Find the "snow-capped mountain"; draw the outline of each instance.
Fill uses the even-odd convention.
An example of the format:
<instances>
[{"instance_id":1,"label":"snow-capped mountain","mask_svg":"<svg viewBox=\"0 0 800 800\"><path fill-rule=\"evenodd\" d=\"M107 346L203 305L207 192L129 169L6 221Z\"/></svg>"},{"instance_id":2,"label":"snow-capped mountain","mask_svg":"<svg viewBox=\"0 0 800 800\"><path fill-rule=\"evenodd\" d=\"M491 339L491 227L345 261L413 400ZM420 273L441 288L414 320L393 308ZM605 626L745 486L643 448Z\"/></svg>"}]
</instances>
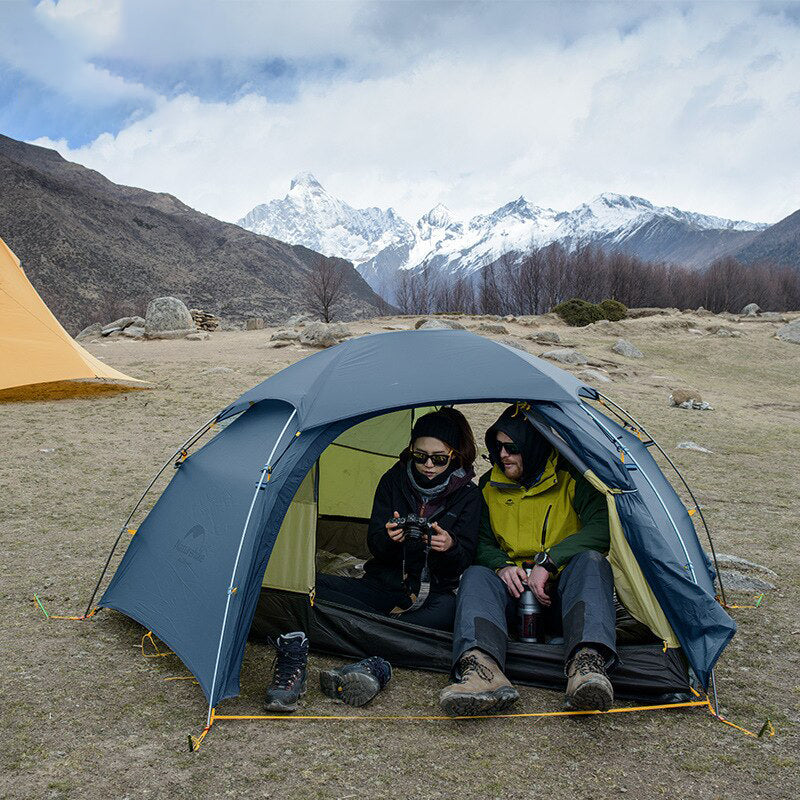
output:
<instances>
[{"instance_id":1,"label":"snow-capped mountain","mask_svg":"<svg viewBox=\"0 0 800 800\"><path fill-rule=\"evenodd\" d=\"M356 209L329 194L311 173L305 172L297 175L291 182L289 191L286 196L255 207L236 224L253 232L279 239L290 244L300 244L328 256L338 256L358 264L371 258L387 247L413 239L411 227L390 208L384 211L378 208Z\"/></svg>"},{"instance_id":2,"label":"snow-capped mountain","mask_svg":"<svg viewBox=\"0 0 800 800\"><path fill-rule=\"evenodd\" d=\"M377 208L358 210L327 194L315 178L306 173L296 177L286 198L256 207L238 224L253 231L351 260L373 289L391 299L399 270L426 270L429 274L468 277L507 254L514 259L524 252L558 242L570 250L590 244L611 250L622 250L645 259L671 261L699 267L744 245L768 225L743 221L734 221L668 207L659 207L640 197L604 193L568 212L537 206L520 197L488 214L478 215L469 220L458 220L444 205L437 205L411 226L390 209L383 211Z\"/></svg>"}]
</instances>

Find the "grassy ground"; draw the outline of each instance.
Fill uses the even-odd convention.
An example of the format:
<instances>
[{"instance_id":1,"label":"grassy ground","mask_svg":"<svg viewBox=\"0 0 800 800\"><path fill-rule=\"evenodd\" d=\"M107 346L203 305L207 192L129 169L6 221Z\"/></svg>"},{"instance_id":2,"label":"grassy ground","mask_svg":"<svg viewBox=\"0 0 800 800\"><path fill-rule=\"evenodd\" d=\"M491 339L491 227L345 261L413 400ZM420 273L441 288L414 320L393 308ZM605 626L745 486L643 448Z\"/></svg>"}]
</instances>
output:
<instances>
[{"instance_id":1,"label":"grassy ground","mask_svg":"<svg viewBox=\"0 0 800 800\"><path fill-rule=\"evenodd\" d=\"M0 798L290 797L297 798L606 797L789 798L800 791L799 741L800 559L796 457L800 443L800 347L774 340L772 323L741 323L742 338L697 335L650 318L603 329L571 330L549 320L538 320L539 329L554 329L593 359L604 361L614 381L602 389L648 425L695 486L720 550L763 563L778 572L778 586L760 610L735 612L740 631L718 665L722 711L730 718L756 730L769 717L778 731L774 739L750 739L696 709L559 719L421 722L369 721L375 714L435 714L444 676L399 670L389 688L351 721L220 722L197 754L189 754L185 739L204 725L205 699L191 680L166 680L188 674L175 657L143 659L139 650L142 628L119 614L105 611L90 622L48 622L30 600L35 591L51 613L81 613L118 527L152 475L180 442L242 391L308 353L298 347L271 349L268 331L218 333L207 342L103 342L88 345L94 354L128 373L154 382L154 390L96 398L0 405L2 513L0 517L2 629L0 635ZM243 695L222 705L220 713L258 713L272 655L266 647L248 646L242 677ZM697 388L716 410L688 411L668 407L669 389L681 386ZM336 661L313 657L306 713L342 713L314 686L315 671ZM523 688L519 712L560 709L559 694ZM634 361L612 354L609 347L620 333L640 347L646 358ZM473 408L469 412L480 441L494 409ZM358 334L409 321L387 319L352 325ZM674 448L688 438L710 449L713 455ZM535 329L510 323L508 332L518 339ZM693 318L700 329L719 319ZM536 354L547 348L524 342Z\"/></svg>"}]
</instances>

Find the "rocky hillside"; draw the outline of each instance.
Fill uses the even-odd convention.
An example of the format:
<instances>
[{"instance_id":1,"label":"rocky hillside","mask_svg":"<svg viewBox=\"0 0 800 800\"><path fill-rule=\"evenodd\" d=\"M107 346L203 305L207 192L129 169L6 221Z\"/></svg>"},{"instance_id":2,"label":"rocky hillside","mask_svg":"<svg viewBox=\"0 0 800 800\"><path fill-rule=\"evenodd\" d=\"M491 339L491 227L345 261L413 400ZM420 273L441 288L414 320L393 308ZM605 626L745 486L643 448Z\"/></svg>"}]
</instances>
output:
<instances>
[{"instance_id":1,"label":"rocky hillside","mask_svg":"<svg viewBox=\"0 0 800 800\"><path fill-rule=\"evenodd\" d=\"M732 253L738 260L744 263L768 262L780 266L789 266L800 270L800 209L753 238L749 243Z\"/></svg>"},{"instance_id":2,"label":"rocky hillside","mask_svg":"<svg viewBox=\"0 0 800 800\"><path fill-rule=\"evenodd\" d=\"M22 261L27 275L60 321L73 334L89 323L144 311L147 300L166 293L181 298L188 306L202 307L227 320L237 321L254 316L277 322L295 311L304 311L304 277L321 256L314 251L255 234L193 210L173 196L115 184L96 172L67 161L54 151L0 136L0 235ZM342 263L346 270L346 294L340 314L344 319L376 314L381 301L347 261Z\"/></svg>"}]
</instances>

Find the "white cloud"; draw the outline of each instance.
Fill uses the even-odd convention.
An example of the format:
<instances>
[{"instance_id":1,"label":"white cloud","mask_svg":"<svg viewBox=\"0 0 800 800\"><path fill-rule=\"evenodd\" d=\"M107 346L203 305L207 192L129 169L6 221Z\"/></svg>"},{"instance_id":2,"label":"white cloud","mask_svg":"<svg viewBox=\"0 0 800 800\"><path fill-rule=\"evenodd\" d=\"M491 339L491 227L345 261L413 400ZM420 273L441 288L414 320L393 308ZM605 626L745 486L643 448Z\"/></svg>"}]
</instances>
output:
<instances>
[{"instance_id":1,"label":"white cloud","mask_svg":"<svg viewBox=\"0 0 800 800\"><path fill-rule=\"evenodd\" d=\"M114 135L104 134L87 146L72 150L63 141L55 146L66 157L97 169L113 180L175 194L193 207L232 221L258 203L284 193L294 172L311 169L329 190L355 205L392 205L412 219L440 200L464 215L489 210L523 193L534 202L566 209L604 190L638 194L657 202L737 218L774 221L799 207L800 96L795 82L800 69L797 28L748 4L667 9L640 20L623 36L613 25L574 29L569 42L544 35L516 47L496 46L441 12L432 28L445 38L425 56L418 43L403 49L416 30L382 30L376 18L360 19L357 4L344 4L341 15L321 20L348 43L391 39L400 55L384 58L384 68L369 76L347 72L336 79L304 83L296 102L281 105L252 94L224 103L207 103L189 95L157 102L155 109ZM286 35L292 16L283 21L270 5L276 40ZM242 26L221 21L219 41L224 43ZM307 19L313 46L320 46L321 31ZM241 43L243 51L258 51L255 33ZM414 51L412 62L398 69L399 57ZM314 49L290 36L298 53ZM250 6L256 19L265 12L258 4ZM127 42L136 41L128 26Z\"/></svg>"}]
</instances>

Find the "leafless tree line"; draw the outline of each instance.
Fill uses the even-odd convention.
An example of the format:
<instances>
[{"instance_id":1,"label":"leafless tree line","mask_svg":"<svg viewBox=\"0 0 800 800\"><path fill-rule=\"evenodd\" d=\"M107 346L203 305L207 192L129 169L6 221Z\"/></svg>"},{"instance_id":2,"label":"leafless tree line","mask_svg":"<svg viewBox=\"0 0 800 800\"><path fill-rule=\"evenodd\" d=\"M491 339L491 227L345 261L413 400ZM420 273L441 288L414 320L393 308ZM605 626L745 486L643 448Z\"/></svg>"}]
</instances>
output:
<instances>
[{"instance_id":1,"label":"leafless tree line","mask_svg":"<svg viewBox=\"0 0 800 800\"><path fill-rule=\"evenodd\" d=\"M472 314L537 314L546 312L562 301L574 297L596 302L608 298L615 299L630 307L696 308L700 306L715 312L725 311L738 312L748 303L756 303L764 310L792 310L800 308L800 270L763 263L744 266L732 257L719 258L703 271L661 262L649 262L632 255L616 252L609 253L597 247L586 247L570 252L558 243L523 254L511 253L471 276L444 276L421 271L399 271L395 286L395 303L402 313L413 314L456 312Z\"/></svg>"}]
</instances>

